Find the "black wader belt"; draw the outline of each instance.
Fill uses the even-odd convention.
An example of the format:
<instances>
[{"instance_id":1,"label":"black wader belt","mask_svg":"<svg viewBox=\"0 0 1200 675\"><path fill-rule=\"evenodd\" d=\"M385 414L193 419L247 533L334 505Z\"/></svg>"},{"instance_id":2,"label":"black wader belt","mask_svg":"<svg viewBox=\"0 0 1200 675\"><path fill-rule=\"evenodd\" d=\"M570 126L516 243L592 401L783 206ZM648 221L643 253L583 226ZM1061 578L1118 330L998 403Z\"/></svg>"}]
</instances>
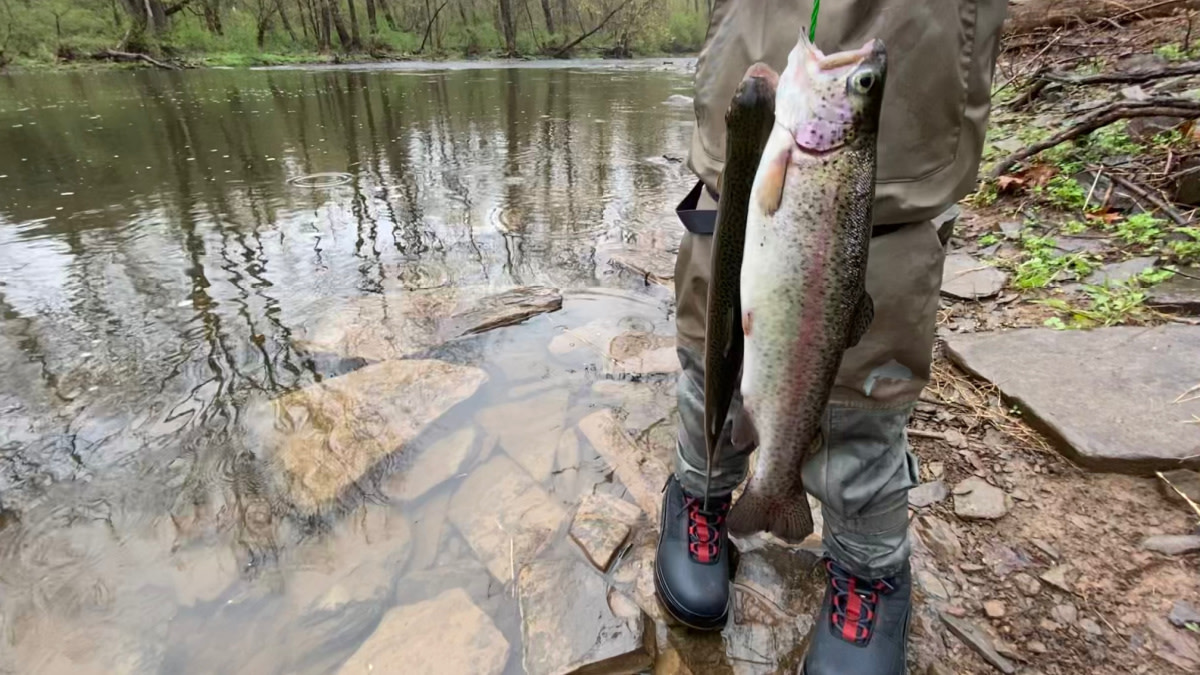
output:
<instances>
[{"instance_id":1,"label":"black wader belt","mask_svg":"<svg viewBox=\"0 0 1200 675\"><path fill-rule=\"evenodd\" d=\"M696 184L675 209L677 216L687 230L693 234L711 236L715 230L717 215L717 210L700 210L696 208L700 198L702 190L707 190L714 200L718 200L719 195L710 189L700 180ZM902 224L891 224L887 225L876 225L872 231L872 237L882 236L898 230L905 225Z\"/></svg>"}]
</instances>

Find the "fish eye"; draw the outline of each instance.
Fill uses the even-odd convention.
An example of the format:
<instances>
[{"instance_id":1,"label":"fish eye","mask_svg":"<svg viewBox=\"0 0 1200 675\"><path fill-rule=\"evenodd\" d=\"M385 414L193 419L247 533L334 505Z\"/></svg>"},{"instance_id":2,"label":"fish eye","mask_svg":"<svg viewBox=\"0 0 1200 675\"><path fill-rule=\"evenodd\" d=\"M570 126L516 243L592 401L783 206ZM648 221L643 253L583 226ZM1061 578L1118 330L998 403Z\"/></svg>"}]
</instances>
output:
<instances>
[{"instance_id":1,"label":"fish eye","mask_svg":"<svg viewBox=\"0 0 1200 675\"><path fill-rule=\"evenodd\" d=\"M869 70L865 70L854 74L851 80L851 85L856 93L860 94L867 94L873 87L877 80L875 73Z\"/></svg>"}]
</instances>

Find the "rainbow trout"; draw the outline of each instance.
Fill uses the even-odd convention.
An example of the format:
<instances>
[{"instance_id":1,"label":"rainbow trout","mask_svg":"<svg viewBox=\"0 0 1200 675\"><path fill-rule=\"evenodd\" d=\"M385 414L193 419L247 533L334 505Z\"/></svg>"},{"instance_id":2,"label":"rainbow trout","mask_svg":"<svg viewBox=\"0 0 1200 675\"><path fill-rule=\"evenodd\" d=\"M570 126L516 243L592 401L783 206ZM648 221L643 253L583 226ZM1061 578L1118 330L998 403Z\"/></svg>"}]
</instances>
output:
<instances>
[{"instance_id":1,"label":"rainbow trout","mask_svg":"<svg viewBox=\"0 0 1200 675\"><path fill-rule=\"evenodd\" d=\"M801 477L802 462L821 442L820 426L845 350L857 343L873 320L873 304L865 289L876 172L876 140L886 73L885 47L874 40L857 50L825 55L802 34L780 77L776 93L775 124L763 152L751 194L741 279L741 304L745 349L741 387L743 401L757 434L758 450L754 473L729 517L730 532L743 535L765 530L793 543L812 533L812 519Z\"/></svg>"},{"instance_id":2,"label":"rainbow trout","mask_svg":"<svg viewBox=\"0 0 1200 675\"><path fill-rule=\"evenodd\" d=\"M750 67L736 91L726 114L726 159L720 180L720 197L711 257L712 275L708 289L705 346L705 433L707 448L706 496L717 456L718 442L725 424L735 391L743 352L743 338L740 323L740 275L750 194L764 145L773 126L775 90L779 76L766 64L758 63Z\"/></svg>"}]
</instances>

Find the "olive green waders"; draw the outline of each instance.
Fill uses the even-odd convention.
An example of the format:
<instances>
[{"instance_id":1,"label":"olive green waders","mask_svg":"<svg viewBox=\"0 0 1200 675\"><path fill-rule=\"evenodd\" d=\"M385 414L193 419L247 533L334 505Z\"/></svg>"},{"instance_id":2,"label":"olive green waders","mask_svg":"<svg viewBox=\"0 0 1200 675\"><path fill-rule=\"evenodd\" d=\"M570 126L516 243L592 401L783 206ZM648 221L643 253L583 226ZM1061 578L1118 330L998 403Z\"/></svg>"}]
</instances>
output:
<instances>
[{"instance_id":1,"label":"olive green waders","mask_svg":"<svg viewBox=\"0 0 1200 675\"><path fill-rule=\"evenodd\" d=\"M859 47L872 37L882 39L890 55L879 143L875 219L876 231L870 247L867 286L875 305L875 318L866 336L845 354L823 425L825 443L803 466L804 485L822 503L824 548L852 573L867 579L894 575L908 558L907 491L918 482L917 462L909 450L905 429L913 405L929 379L945 249L937 230L950 217L953 204L973 189L984 140L993 72L1006 0L825 0L820 9L816 42L826 53ZM751 64L761 60L780 72L801 31L808 28L812 0L717 0L695 77L696 126L687 164L700 180L677 210L688 231L681 244L676 265L677 345L683 371L677 388L680 417L676 474L687 493L703 494L707 462L703 418L705 318L718 181L725 149L724 113L741 78ZM721 441L721 457L713 472L713 494L727 494L745 479L752 446L732 443L732 420L743 412L736 398Z\"/></svg>"}]
</instances>

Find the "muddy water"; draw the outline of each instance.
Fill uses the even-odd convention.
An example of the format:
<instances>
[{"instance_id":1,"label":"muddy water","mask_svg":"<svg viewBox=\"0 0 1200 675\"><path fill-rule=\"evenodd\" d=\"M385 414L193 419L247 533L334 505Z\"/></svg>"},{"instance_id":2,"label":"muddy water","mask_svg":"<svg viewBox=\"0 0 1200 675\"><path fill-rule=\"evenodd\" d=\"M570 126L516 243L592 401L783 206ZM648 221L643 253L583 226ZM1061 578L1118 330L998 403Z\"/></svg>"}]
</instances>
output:
<instances>
[{"instance_id":1,"label":"muddy water","mask_svg":"<svg viewBox=\"0 0 1200 675\"><path fill-rule=\"evenodd\" d=\"M22 74L0 78L0 673L336 673L389 609L462 587L512 645L504 672L521 673L520 617L510 578L473 544L462 523L497 507L459 488L480 470L520 472L568 512L585 491L624 492L574 424L604 405L664 453L670 442L670 376L621 374L602 353L612 335L631 330L670 338L671 294L611 263L630 252L671 254L680 236L670 210L689 185L681 160L690 134L690 109L669 97L688 93L688 64L657 62L619 65L563 63L516 67L412 66L378 69ZM288 443L322 431L314 418L279 420L279 401L338 385L368 429L402 423L415 429L398 448L323 493L300 500L277 455ZM358 309L392 307L386 322L427 328L444 320L443 308L484 294L533 285L561 289L564 307L513 326L408 353L354 354L355 333L379 328ZM406 403L363 374L402 355L484 374L446 409ZM312 338L330 333L347 338L316 349ZM628 409L629 386L639 387L637 409ZM562 526L549 548L568 546ZM455 302L409 302L416 294Z\"/></svg>"}]
</instances>

